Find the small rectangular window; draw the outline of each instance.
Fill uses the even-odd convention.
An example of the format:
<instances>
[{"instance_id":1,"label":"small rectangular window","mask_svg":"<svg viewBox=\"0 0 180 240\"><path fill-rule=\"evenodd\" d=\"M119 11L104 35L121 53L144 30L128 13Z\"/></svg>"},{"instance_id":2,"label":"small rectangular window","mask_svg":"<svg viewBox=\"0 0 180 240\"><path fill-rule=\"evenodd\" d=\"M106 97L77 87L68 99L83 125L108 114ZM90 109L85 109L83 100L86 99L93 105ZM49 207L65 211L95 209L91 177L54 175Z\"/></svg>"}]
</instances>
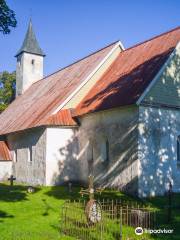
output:
<instances>
[{"instance_id":1,"label":"small rectangular window","mask_svg":"<svg viewBox=\"0 0 180 240\"><path fill-rule=\"evenodd\" d=\"M107 164L109 163L109 141L108 140L104 140L101 144L101 161Z\"/></svg>"},{"instance_id":2,"label":"small rectangular window","mask_svg":"<svg viewBox=\"0 0 180 240\"><path fill-rule=\"evenodd\" d=\"M108 164L109 160L109 142L110 141L106 140L106 161Z\"/></svg>"},{"instance_id":3,"label":"small rectangular window","mask_svg":"<svg viewBox=\"0 0 180 240\"><path fill-rule=\"evenodd\" d=\"M177 167L180 168L180 136L178 136L177 141Z\"/></svg>"},{"instance_id":4,"label":"small rectangular window","mask_svg":"<svg viewBox=\"0 0 180 240\"><path fill-rule=\"evenodd\" d=\"M32 163L32 147L28 147L27 150L27 159L29 163Z\"/></svg>"},{"instance_id":5,"label":"small rectangular window","mask_svg":"<svg viewBox=\"0 0 180 240\"><path fill-rule=\"evenodd\" d=\"M93 173L93 146L92 142L89 142L87 151L87 155L88 169L88 175L92 175Z\"/></svg>"},{"instance_id":6,"label":"small rectangular window","mask_svg":"<svg viewBox=\"0 0 180 240\"><path fill-rule=\"evenodd\" d=\"M13 150L13 162L17 162L17 150L15 150L17 149Z\"/></svg>"}]
</instances>

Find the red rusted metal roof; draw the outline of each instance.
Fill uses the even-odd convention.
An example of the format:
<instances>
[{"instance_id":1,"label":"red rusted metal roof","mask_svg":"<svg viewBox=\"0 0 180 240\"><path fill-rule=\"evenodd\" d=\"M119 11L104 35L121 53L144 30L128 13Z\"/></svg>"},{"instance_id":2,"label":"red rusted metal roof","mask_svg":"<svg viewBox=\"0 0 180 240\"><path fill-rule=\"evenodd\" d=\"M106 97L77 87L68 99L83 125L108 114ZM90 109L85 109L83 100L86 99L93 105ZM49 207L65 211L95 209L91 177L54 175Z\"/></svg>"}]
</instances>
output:
<instances>
[{"instance_id":1,"label":"red rusted metal roof","mask_svg":"<svg viewBox=\"0 0 180 240\"><path fill-rule=\"evenodd\" d=\"M84 58L73 64L68 66L53 74L43 79L38 81L30 86L25 93L20 96L19 95L1 115L0 113L0 135L18 131L38 126L43 125L50 122L61 122L63 118L63 123L70 121L69 116L63 113L59 113L56 117L54 116L50 117L60 104L82 83L86 78L98 65L117 43L116 42Z\"/></svg>"},{"instance_id":2,"label":"red rusted metal roof","mask_svg":"<svg viewBox=\"0 0 180 240\"><path fill-rule=\"evenodd\" d=\"M161 68L180 40L180 27L151 39L143 43L137 45L121 52L109 68L101 78L94 86L85 97L78 106L75 114L76 116L96 111L108 109L121 106L131 105L136 103L136 102L149 84Z\"/></svg>"},{"instance_id":3,"label":"red rusted metal roof","mask_svg":"<svg viewBox=\"0 0 180 240\"><path fill-rule=\"evenodd\" d=\"M49 117L45 123L45 125L50 125L50 126L54 125L67 126L77 126L77 125L76 121L72 118L71 109L64 109L62 110L61 110L55 114Z\"/></svg>"},{"instance_id":4,"label":"red rusted metal roof","mask_svg":"<svg viewBox=\"0 0 180 240\"><path fill-rule=\"evenodd\" d=\"M10 152L6 143L7 142L1 141L0 142L0 161L8 161L12 160L12 158Z\"/></svg>"}]
</instances>

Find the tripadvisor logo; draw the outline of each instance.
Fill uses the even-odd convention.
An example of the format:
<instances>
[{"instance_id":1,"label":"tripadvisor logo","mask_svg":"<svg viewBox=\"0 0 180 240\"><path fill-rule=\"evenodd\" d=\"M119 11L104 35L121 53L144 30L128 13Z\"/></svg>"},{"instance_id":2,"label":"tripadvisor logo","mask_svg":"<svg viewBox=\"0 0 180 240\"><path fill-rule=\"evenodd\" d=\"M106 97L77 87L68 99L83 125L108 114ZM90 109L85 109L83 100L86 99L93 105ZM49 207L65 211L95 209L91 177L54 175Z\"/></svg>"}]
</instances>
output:
<instances>
[{"instance_id":1,"label":"tripadvisor logo","mask_svg":"<svg viewBox=\"0 0 180 240\"><path fill-rule=\"evenodd\" d=\"M175 229L167 229L163 228L165 229L145 229L145 233L154 234L172 234L174 230Z\"/></svg>"},{"instance_id":2,"label":"tripadvisor logo","mask_svg":"<svg viewBox=\"0 0 180 240\"><path fill-rule=\"evenodd\" d=\"M137 227L135 230L135 234L138 235L142 235L143 234L143 230L142 227Z\"/></svg>"},{"instance_id":3,"label":"tripadvisor logo","mask_svg":"<svg viewBox=\"0 0 180 240\"><path fill-rule=\"evenodd\" d=\"M166 228L162 229L144 229L144 231L142 227L137 227L135 230L135 234L138 235L142 235L143 233L156 234L172 234L174 230L172 229L164 229Z\"/></svg>"}]
</instances>

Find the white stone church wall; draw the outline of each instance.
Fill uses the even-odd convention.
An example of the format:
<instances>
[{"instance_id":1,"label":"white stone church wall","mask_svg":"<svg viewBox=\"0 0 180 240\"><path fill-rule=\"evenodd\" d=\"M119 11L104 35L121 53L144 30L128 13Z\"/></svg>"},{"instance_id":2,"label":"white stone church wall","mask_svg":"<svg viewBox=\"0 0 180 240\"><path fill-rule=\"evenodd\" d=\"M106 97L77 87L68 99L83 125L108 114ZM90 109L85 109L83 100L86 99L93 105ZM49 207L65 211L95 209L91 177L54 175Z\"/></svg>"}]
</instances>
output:
<instances>
[{"instance_id":1,"label":"white stone church wall","mask_svg":"<svg viewBox=\"0 0 180 240\"><path fill-rule=\"evenodd\" d=\"M158 195L163 195L168 188L169 182L171 180L173 187L173 191L180 192L180 169L177 165L177 138L180 133L180 110L174 110L159 108L146 107L140 106L139 111L139 145L138 154L140 162L139 189L139 196L142 197Z\"/></svg>"},{"instance_id":2,"label":"white stone church wall","mask_svg":"<svg viewBox=\"0 0 180 240\"><path fill-rule=\"evenodd\" d=\"M11 175L12 171L12 161L0 161L0 181L7 181L8 177Z\"/></svg>"},{"instance_id":3,"label":"white stone church wall","mask_svg":"<svg viewBox=\"0 0 180 240\"><path fill-rule=\"evenodd\" d=\"M80 169L79 162L77 159L78 149L77 131L76 128L66 128L50 127L45 131L47 131L46 136L47 141L46 142L46 185L54 185L63 184L66 182L75 182L80 180L79 167Z\"/></svg>"},{"instance_id":4,"label":"white stone church wall","mask_svg":"<svg viewBox=\"0 0 180 240\"><path fill-rule=\"evenodd\" d=\"M24 53L20 55L19 55L17 59L16 78L16 95L21 95L25 90L35 82L43 78L43 56L38 55L30 53Z\"/></svg>"},{"instance_id":5,"label":"white stone church wall","mask_svg":"<svg viewBox=\"0 0 180 240\"><path fill-rule=\"evenodd\" d=\"M111 110L90 114L81 118L80 121L80 127L76 128L51 127L47 128L46 133L46 185L52 185L63 184L66 182L79 182L83 184L87 184L89 174L93 174L95 177L95 182L100 186L123 189L132 193L136 194L138 190L138 163L137 152L138 132L137 128L138 120L138 107L130 107ZM107 163L105 159L106 152L105 149L105 142L107 139L109 143L109 162ZM93 162L91 166L92 154L93 156Z\"/></svg>"},{"instance_id":6,"label":"white stone church wall","mask_svg":"<svg viewBox=\"0 0 180 240\"><path fill-rule=\"evenodd\" d=\"M31 185L45 185L46 163L46 129L44 128L33 128L35 129L31 129L17 133L7 135L8 145L14 157L12 164L12 172L15 177L17 182L24 183ZM30 161L29 157L28 152L31 147L32 151L31 154L32 161ZM16 153L16 158L15 155L15 151Z\"/></svg>"},{"instance_id":7,"label":"white stone church wall","mask_svg":"<svg viewBox=\"0 0 180 240\"><path fill-rule=\"evenodd\" d=\"M118 108L110 110L89 114L80 119L81 125L78 135L80 151L78 157L80 161L81 180L87 183L87 177L91 172L95 177L95 182L100 186L122 189L132 193L137 194L138 180L138 159L137 154L138 132L137 128L138 122L138 108L134 106L135 107ZM105 144L108 139L109 147L109 159L106 159Z\"/></svg>"}]
</instances>

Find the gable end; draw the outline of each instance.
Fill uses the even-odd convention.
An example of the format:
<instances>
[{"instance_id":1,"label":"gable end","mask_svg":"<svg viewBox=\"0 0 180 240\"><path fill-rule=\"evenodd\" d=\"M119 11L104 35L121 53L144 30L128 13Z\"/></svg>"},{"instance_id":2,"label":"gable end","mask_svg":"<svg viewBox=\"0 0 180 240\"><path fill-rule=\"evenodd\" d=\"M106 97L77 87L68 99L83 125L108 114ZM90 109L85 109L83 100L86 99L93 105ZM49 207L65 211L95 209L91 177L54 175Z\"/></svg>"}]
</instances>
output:
<instances>
[{"instance_id":1,"label":"gable end","mask_svg":"<svg viewBox=\"0 0 180 240\"><path fill-rule=\"evenodd\" d=\"M137 102L138 105L142 105L159 106L163 107L180 108L180 42L179 42L176 47L167 60L156 76L146 89Z\"/></svg>"}]
</instances>

